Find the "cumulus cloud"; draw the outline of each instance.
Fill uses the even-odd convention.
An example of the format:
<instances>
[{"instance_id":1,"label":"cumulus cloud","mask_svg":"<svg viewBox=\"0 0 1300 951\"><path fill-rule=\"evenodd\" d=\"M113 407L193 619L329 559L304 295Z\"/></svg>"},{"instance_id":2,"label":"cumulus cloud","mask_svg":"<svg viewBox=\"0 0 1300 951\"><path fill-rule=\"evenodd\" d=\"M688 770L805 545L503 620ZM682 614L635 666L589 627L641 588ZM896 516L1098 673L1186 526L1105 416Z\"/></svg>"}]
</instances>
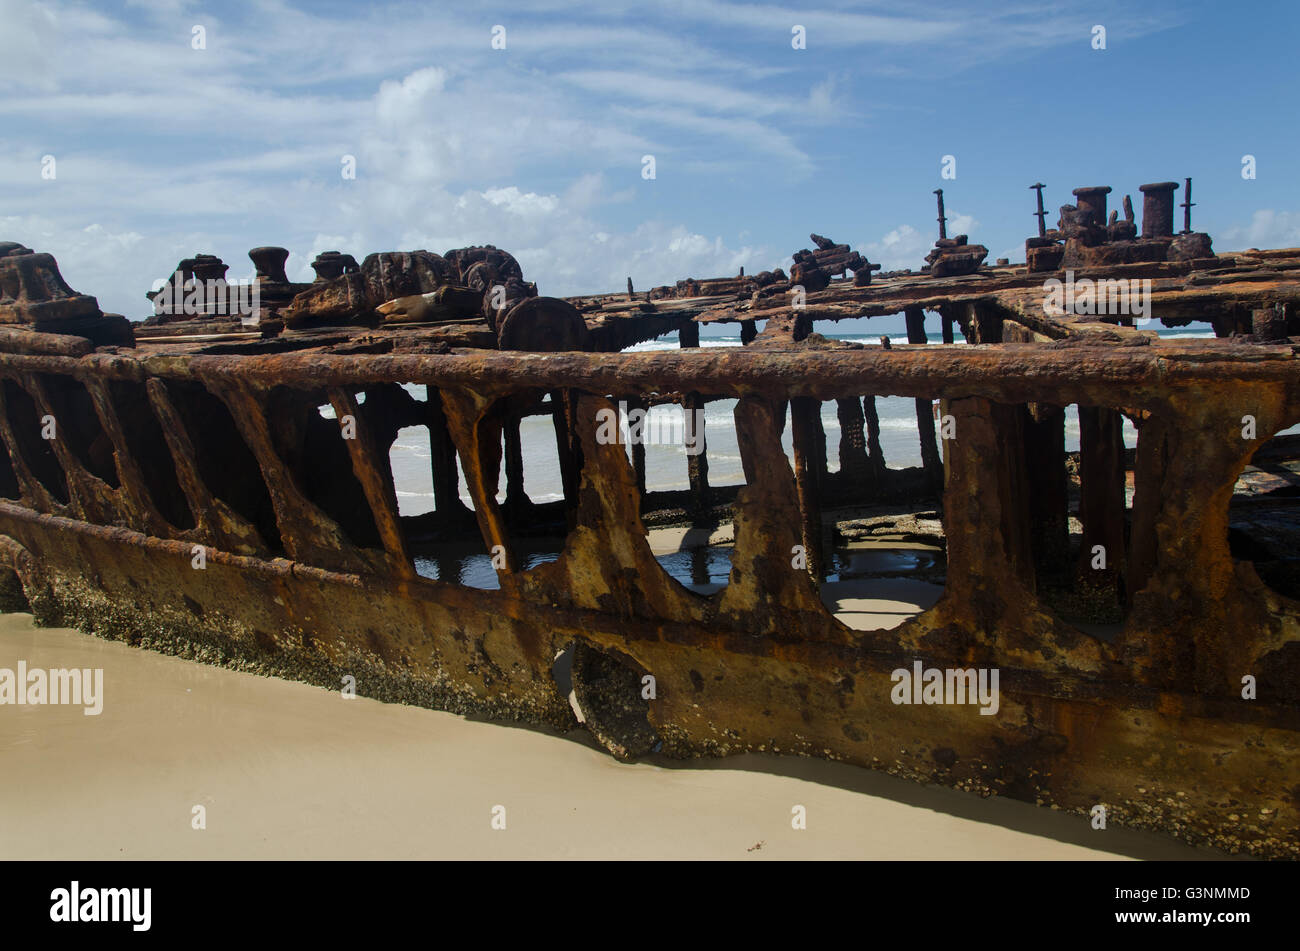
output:
<instances>
[{"instance_id":1,"label":"cumulus cloud","mask_svg":"<svg viewBox=\"0 0 1300 951\"><path fill-rule=\"evenodd\" d=\"M860 249L872 263L880 263L885 271L907 269L918 270L925 264L924 258L934 246L937 230L921 232L909 224L901 224L878 239L861 245ZM979 243L978 237L971 234L980 224L974 217L964 214L948 213L947 234L953 237L962 234L970 235L973 242Z\"/></svg>"},{"instance_id":2,"label":"cumulus cloud","mask_svg":"<svg viewBox=\"0 0 1300 951\"><path fill-rule=\"evenodd\" d=\"M932 240L924 236L911 226L904 224L890 231L878 240L861 246L863 252L872 263L880 263L883 270L894 270L906 268L919 269L924 256L932 245Z\"/></svg>"},{"instance_id":3,"label":"cumulus cloud","mask_svg":"<svg viewBox=\"0 0 1300 951\"><path fill-rule=\"evenodd\" d=\"M1247 248L1287 248L1300 246L1300 212L1292 212L1262 209L1254 212L1249 223L1236 225L1228 228L1215 237L1216 248L1221 247L1226 250L1243 250Z\"/></svg>"}]
</instances>

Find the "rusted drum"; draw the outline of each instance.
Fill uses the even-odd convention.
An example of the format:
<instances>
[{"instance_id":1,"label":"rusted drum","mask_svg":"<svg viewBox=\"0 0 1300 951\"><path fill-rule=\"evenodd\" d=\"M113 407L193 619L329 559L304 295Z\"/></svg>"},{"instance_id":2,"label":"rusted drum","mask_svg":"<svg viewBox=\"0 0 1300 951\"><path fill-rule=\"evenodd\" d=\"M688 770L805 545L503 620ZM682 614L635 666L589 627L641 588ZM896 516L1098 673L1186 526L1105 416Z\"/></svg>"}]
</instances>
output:
<instances>
[{"instance_id":1,"label":"rusted drum","mask_svg":"<svg viewBox=\"0 0 1300 951\"><path fill-rule=\"evenodd\" d=\"M509 310L498 329L498 347L502 350L541 352L582 351L587 349L589 336L588 329L579 311L565 300L536 296L522 301Z\"/></svg>"}]
</instances>

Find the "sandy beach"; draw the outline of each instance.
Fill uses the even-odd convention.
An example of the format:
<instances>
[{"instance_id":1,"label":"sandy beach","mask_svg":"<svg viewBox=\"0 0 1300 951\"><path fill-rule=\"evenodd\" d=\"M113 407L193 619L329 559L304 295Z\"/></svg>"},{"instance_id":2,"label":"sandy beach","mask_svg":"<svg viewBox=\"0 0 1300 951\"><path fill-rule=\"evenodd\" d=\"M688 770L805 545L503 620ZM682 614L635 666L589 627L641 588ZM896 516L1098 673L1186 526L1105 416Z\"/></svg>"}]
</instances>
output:
<instances>
[{"instance_id":1,"label":"sandy beach","mask_svg":"<svg viewBox=\"0 0 1300 951\"><path fill-rule=\"evenodd\" d=\"M703 859L1162 859L1219 857L1154 834L1115 828L1094 832L1085 819L1006 800L984 800L941 787L922 786L842 764L758 755L686 763L654 758L629 765L614 762L580 730L562 735L357 698L305 685L207 666L62 629L36 628L27 614L0 615L0 667L103 668L103 713L87 717L80 706L0 706L0 763L13 781L0 790L0 857L26 859L446 858ZM807 829L792 829L792 808L806 807ZM191 828L195 805L206 811L206 829ZM505 806L505 829L491 827L496 806Z\"/></svg>"}]
</instances>

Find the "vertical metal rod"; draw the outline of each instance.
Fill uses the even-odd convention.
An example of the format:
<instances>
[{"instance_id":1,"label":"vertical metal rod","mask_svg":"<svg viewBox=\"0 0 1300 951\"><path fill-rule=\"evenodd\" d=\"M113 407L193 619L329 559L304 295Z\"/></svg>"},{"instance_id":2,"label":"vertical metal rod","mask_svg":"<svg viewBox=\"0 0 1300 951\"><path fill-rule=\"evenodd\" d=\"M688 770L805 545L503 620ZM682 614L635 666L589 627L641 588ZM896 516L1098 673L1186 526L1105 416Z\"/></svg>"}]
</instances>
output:
<instances>
[{"instance_id":1,"label":"vertical metal rod","mask_svg":"<svg viewBox=\"0 0 1300 951\"><path fill-rule=\"evenodd\" d=\"M1042 191L1045 186L1043 183L1036 183L1030 186L1031 190L1036 190L1037 200L1037 210L1035 214L1038 220L1038 236L1041 238L1046 236L1045 219L1046 212L1044 208Z\"/></svg>"}]
</instances>

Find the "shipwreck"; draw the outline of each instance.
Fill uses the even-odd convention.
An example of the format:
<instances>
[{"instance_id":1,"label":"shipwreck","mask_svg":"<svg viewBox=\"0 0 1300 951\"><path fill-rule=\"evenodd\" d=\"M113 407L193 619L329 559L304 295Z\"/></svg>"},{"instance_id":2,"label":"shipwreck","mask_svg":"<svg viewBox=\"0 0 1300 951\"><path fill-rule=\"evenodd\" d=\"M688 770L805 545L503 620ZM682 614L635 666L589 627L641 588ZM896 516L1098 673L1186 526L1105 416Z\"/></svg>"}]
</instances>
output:
<instances>
[{"instance_id":1,"label":"shipwreck","mask_svg":"<svg viewBox=\"0 0 1300 951\"><path fill-rule=\"evenodd\" d=\"M885 273L852 248L819 235L783 269L563 300L539 295L511 254L494 247L317 257L313 283L290 282L283 247L254 248L254 313L233 312L222 260L207 253L183 260L152 294L154 315L134 323L69 288L51 255L0 243L0 597L5 608L129 643L339 689L347 677L364 696L569 730L584 725L614 756L699 756L751 751L822 756L983 795L998 794L1167 834L1233 852L1300 858L1300 565L1296 551L1300 436L1278 434L1300 423L1300 248L1215 254L1207 234L1173 228L1176 182L1144 184L1141 232L1131 205L1107 214L1107 187L1080 188L1049 230L1038 189L1038 225L1022 264L986 263L987 248L948 232L939 194L939 237L923 268ZM670 403L691 412L732 400L744 484L711 483L707 437L685 456L687 490L646 491L644 446L596 437L603 419ZM848 541L924 541L940 597L891 625L853 626L823 596ZM681 582L655 557L647 525L731 526L726 583L708 592ZM413 516L400 513L388 449L407 426L428 431L435 511ZM895 671L994 671L995 703L897 701ZM520 421L541 416L553 424L564 498L537 502L525 483ZM914 399L921 466L892 469L882 456L877 398ZM905 314L908 342L852 343L823 337L837 320ZM491 560L493 585L469 586L454 569L465 550ZM743 347L701 348L701 326L737 324ZM1088 289L1094 307L1047 301L1049 281ZM1155 326L1210 325L1212 339L1160 338ZM832 403L841 428L839 446L829 445L821 408ZM1079 449L1066 451L1066 409L1078 414ZM677 349L623 352L671 333ZM549 560L529 559L539 536L556 539Z\"/></svg>"}]
</instances>

